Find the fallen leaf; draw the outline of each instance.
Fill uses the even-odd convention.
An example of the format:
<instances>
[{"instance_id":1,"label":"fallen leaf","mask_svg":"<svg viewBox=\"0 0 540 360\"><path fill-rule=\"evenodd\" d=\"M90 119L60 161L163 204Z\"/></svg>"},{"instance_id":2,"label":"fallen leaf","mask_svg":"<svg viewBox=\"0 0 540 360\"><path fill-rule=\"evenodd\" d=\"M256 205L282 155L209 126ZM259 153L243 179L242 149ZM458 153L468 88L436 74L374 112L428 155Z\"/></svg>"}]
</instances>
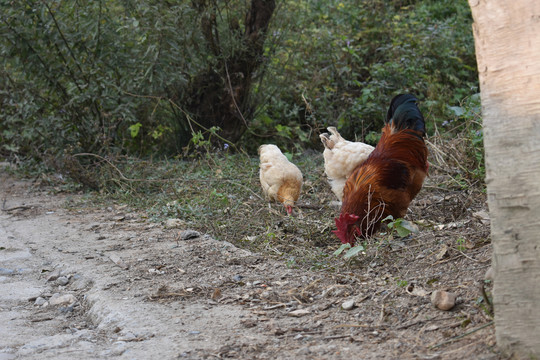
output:
<instances>
[{"instance_id":1,"label":"fallen leaf","mask_svg":"<svg viewBox=\"0 0 540 360\"><path fill-rule=\"evenodd\" d=\"M448 256L448 246L445 244L444 243L441 247L441 248L437 254L436 257L437 260L440 260Z\"/></svg>"},{"instance_id":2,"label":"fallen leaf","mask_svg":"<svg viewBox=\"0 0 540 360\"><path fill-rule=\"evenodd\" d=\"M216 300L220 298L221 296L221 292L219 288L215 288L213 293L211 297L212 300Z\"/></svg>"}]
</instances>

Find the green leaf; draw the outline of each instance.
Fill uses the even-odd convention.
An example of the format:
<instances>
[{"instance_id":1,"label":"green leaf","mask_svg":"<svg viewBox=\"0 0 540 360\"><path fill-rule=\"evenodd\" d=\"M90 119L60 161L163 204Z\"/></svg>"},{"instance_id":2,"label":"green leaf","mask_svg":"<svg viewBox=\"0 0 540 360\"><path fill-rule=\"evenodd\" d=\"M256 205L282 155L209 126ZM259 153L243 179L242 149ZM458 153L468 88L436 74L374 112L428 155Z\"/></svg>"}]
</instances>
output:
<instances>
[{"instance_id":1,"label":"green leaf","mask_svg":"<svg viewBox=\"0 0 540 360\"><path fill-rule=\"evenodd\" d=\"M465 111L462 107L458 106L450 106L449 109L450 110L458 117L463 115L465 112Z\"/></svg>"},{"instance_id":2,"label":"green leaf","mask_svg":"<svg viewBox=\"0 0 540 360\"><path fill-rule=\"evenodd\" d=\"M396 226L396 230L399 237L403 237L408 236L411 232L410 230L402 226L398 226L397 228Z\"/></svg>"},{"instance_id":3,"label":"green leaf","mask_svg":"<svg viewBox=\"0 0 540 360\"><path fill-rule=\"evenodd\" d=\"M418 228L415 224L410 222L406 220L402 220L401 224L400 224L402 228L404 228L408 230L412 233L419 233L419 229Z\"/></svg>"},{"instance_id":4,"label":"green leaf","mask_svg":"<svg viewBox=\"0 0 540 360\"><path fill-rule=\"evenodd\" d=\"M361 252L365 250L364 246L358 245L356 246L355 246L349 250L348 250L344 256L345 259L349 259L352 257L357 255Z\"/></svg>"},{"instance_id":5,"label":"green leaf","mask_svg":"<svg viewBox=\"0 0 540 360\"><path fill-rule=\"evenodd\" d=\"M137 136L139 133L139 131L142 126L142 124L141 123L138 123L131 125L129 128L132 139L133 138L137 137Z\"/></svg>"},{"instance_id":6,"label":"green leaf","mask_svg":"<svg viewBox=\"0 0 540 360\"><path fill-rule=\"evenodd\" d=\"M285 152L284 154L289 161L292 161L293 155L293 154L289 152Z\"/></svg>"},{"instance_id":7,"label":"green leaf","mask_svg":"<svg viewBox=\"0 0 540 360\"><path fill-rule=\"evenodd\" d=\"M393 221L394 219L392 215L388 215L386 218L382 219L382 222L387 221Z\"/></svg>"},{"instance_id":8,"label":"green leaf","mask_svg":"<svg viewBox=\"0 0 540 360\"><path fill-rule=\"evenodd\" d=\"M344 250L352 248L350 247L352 246L348 243L344 244L343 244L332 254L335 256L337 256L341 254Z\"/></svg>"}]
</instances>

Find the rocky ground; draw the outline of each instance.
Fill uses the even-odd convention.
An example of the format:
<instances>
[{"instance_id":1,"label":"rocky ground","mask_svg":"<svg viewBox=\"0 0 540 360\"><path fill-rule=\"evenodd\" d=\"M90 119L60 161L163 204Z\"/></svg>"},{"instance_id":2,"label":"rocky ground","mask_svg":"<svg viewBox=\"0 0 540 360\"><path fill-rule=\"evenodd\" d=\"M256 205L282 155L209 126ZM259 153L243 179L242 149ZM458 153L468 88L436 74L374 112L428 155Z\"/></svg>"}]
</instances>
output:
<instances>
[{"instance_id":1,"label":"rocky ground","mask_svg":"<svg viewBox=\"0 0 540 360\"><path fill-rule=\"evenodd\" d=\"M88 205L77 195L53 192L30 181L18 181L0 172L0 190L2 205L0 216L0 351L0 359L149 359L210 359L219 358L254 359L503 359L495 347L494 328L485 294L491 291L483 280L491 259L485 211L475 209L477 216L458 221L448 221L425 229L418 234L370 249L359 264L333 272L297 269L275 258L236 247L231 242L214 240L211 236L186 228L182 222L154 223L142 212L134 212L124 205L97 207ZM448 312L432 306L431 294L437 290L444 290L457 295L455 306ZM422 208L447 200L427 193Z\"/></svg>"}]
</instances>

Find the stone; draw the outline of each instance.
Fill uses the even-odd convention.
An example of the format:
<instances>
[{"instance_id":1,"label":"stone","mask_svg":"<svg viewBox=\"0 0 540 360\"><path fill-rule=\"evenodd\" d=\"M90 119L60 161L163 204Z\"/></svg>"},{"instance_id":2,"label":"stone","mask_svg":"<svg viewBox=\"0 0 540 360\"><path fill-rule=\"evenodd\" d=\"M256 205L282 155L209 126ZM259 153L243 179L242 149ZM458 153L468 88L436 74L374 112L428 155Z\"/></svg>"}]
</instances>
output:
<instances>
[{"instance_id":1,"label":"stone","mask_svg":"<svg viewBox=\"0 0 540 360\"><path fill-rule=\"evenodd\" d=\"M201 235L198 231L192 230L185 230L181 232L180 237L181 240L188 240L197 238L201 236Z\"/></svg>"},{"instance_id":2,"label":"stone","mask_svg":"<svg viewBox=\"0 0 540 360\"><path fill-rule=\"evenodd\" d=\"M60 294L54 294L49 300L50 305L70 305L76 302L77 301L76 297L72 294L58 295Z\"/></svg>"},{"instance_id":3,"label":"stone","mask_svg":"<svg viewBox=\"0 0 540 360\"><path fill-rule=\"evenodd\" d=\"M176 219L167 219L164 224L164 227L167 229L181 228L186 226L186 224L184 220L178 219L174 218Z\"/></svg>"},{"instance_id":4,"label":"stone","mask_svg":"<svg viewBox=\"0 0 540 360\"><path fill-rule=\"evenodd\" d=\"M47 302L47 300L42 297L37 297L35 301L34 300L34 305L39 306L41 306Z\"/></svg>"},{"instance_id":5,"label":"stone","mask_svg":"<svg viewBox=\"0 0 540 360\"><path fill-rule=\"evenodd\" d=\"M56 281L57 284L63 286L67 285L69 282L69 281L68 277L65 276L61 276L57 278Z\"/></svg>"},{"instance_id":6,"label":"stone","mask_svg":"<svg viewBox=\"0 0 540 360\"><path fill-rule=\"evenodd\" d=\"M351 310L353 309L355 305L355 301L353 298L342 303L342 309L345 310Z\"/></svg>"},{"instance_id":7,"label":"stone","mask_svg":"<svg viewBox=\"0 0 540 360\"><path fill-rule=\"evenodd\" d=\"M431 301L434 306L440 310L447 311L451 309L455 306L457 295L453 293L441 290L437 290L432 293L431 297Z\"/></svg>"},{"instance_id":8,"label":"stone","mask_svg":"<svg viewBox=\"0 0 540 360\"><path fill-rule=\"evenodd\" d=\"M13 275L15 272L15 270L11 269L4 268L0 268L0 275Z\"/></svg>"}]
</instances>

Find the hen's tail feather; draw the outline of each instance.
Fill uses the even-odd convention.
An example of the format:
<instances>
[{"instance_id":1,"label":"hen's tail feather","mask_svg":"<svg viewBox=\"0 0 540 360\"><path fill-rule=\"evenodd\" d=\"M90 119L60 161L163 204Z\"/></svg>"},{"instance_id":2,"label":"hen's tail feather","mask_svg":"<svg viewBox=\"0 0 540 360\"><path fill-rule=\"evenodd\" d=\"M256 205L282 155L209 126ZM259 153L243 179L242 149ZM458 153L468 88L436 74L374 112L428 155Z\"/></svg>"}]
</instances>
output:
<instances>
[{"instance_id":1,"label":"hen's tail feather","mask_svg":"<svg viewBox=\"0 0 540 360\"><path fill-rule=\"evenodd\" d=\"M387 124L391 124L395 129L400 130L410 129L421 132L422 136L425 136L425 121L416 103L419 100L414 96L410 94L401 94L394 97L391 102L387 113L386 122Z\"/></svg>"},{"instance_id":2,"label":"hen's tail feather","mask_svg":"<svg viewBox=\"0 0 540 360\"><path fill-rule=\"evenodd\" d=\"M320 138L325 148L332 150L335 145L335 144L331 139L331 138L330 134L326 133L322 133L324 134L320 134Z\"/></svg>"},{"instance_id":3,"label":"hen's tail feather","mask_svg":"<svg viewBox=\"0 0 540 360\"><path fill-rule=\"evenodd\" d=\"M331 134L326 133L320 134L320 137L322 142L325 147L329 149L333 149L336 143L343 140L343 139L335 127L328 127L327 129Z\"/></svg>"},{"instance_id":4,"label":"hen's tail feather","mask_svg":"<svg viewBox=\"0 0 540 360\"><path fill-rule=\"evenodd\" d=\"M342 136L340 134L337 130L336 127L328 127L327 129L332 135L336 137L336 140L343 140Z\"/></svg>"}]
</instances>

